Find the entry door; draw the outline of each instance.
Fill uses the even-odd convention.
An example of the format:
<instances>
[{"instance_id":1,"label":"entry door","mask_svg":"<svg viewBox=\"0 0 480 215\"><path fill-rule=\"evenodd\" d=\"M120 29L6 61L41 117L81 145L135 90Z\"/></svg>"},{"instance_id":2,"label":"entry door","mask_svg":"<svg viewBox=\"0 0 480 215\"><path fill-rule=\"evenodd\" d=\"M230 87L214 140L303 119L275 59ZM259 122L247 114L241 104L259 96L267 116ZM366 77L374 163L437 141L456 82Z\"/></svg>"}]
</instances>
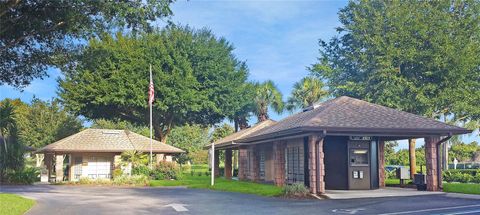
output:
<instances>
[{"instance_id":1,"label":"entry door","mask_svg":"<svg viewBox=\"0 0 480 215\"><path fill-rule=\"evenodd\" d=\"M356 189L360 190L365 189L371 189L370 174L370 146L369 141L348 141L348 153L349 164L348 169L349 185L349 189L355 190Z\"/></svg>"}]
</instances>

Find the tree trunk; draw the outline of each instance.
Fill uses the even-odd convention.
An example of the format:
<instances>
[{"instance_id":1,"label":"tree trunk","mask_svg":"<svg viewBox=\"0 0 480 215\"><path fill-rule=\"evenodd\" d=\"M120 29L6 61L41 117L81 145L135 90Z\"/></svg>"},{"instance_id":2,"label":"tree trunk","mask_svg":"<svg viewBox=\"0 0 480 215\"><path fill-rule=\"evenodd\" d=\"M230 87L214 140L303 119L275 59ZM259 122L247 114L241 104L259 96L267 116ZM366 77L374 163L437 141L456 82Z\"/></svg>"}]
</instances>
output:
<instances>
[{"instance_id":1,"label":"tree trunk","mask_svg":"<svg viewBox=\"0 0 480 215\"><path fill-rule=\"evenodd\" d=\"M412 180L414 176L414 175L416 172L416 160L415 151L416 143L416 139L409 139L409 152L410 170L410 176Z\"/></svg>"},{"instance_id":2,"label":"tree trunk","mask_svg":"<svg viewBox=\"0 0 480 215\"><path fill-rule=\"evenodd\" d=\"M240 119L239 124L239 129L242 130L248 128L248 124L246 119L245 118L241 118L243 119Z\"/></svg>"},{"instance_id":3,"label":"tree trunk","mask_svg":"<svg viewBox=\"0 0 480 215\"><path fill-rule=\"evenodd\" d=\"M268 118L266 114L259 114L258 117L258 122L262 122L267 120Z\"/></svg>"},{"instance_id":4,"label":"tree trunk","mask_svg":"<svg viewBox=\"0 0 480 215\"><path fill-rule=\"evenodd\" d=\"M239 122L238 121L240 120L236 119L234 121L234 131L237 132L238 132L239 128Z\"/></svg>"},{"instance_id":5,"label":"tree trunk","mask_svg":"<svg viewBox=\"0 0 480 215\"><path fill-rule=\"evenodd\" d=\"M154 132L153 137L155 139L161 142L166 144L167 143L167 139L170 129L171 128L164 129L164 126L159 126L154 124L153 127Z\"/></svg>"}]
</instances>

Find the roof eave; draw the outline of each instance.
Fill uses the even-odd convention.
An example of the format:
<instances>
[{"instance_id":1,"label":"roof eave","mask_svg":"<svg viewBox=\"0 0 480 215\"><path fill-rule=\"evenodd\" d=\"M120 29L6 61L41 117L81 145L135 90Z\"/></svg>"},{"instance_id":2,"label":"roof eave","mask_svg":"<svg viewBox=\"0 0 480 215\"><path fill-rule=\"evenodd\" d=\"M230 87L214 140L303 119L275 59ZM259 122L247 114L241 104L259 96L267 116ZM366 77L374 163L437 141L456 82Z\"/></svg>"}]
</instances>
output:
<instances>
[{"instance_id":1,"label":"roof eave","mask_svg":"<svg viewBox=\"0 0 480 215\"><path fill-rule=\"evenodd\" d=\"M100 150L94 149L90 150L86 149L81 150L63 149L42 149L35 151L34 154L54 153L121 153L127 151L132 151L130 150ZM182 150L178 151L160 150L155 150L155 149L151 152L158 153L162 153L177 154L184 153L186 152ZM137 150L135 151L142 152L150 152L150 150Z\"/></svg>"},{"instance_id":2,"label":"roof eave","mask_svg":"<svg viewBox=\"0 0 480 215\"><path fill-rule=\"evenodd\" d=\"M301 133L321 132L326 131L328 136L328 134L343 135L358 135L379 136L386 137L390 136L394 137L398 137L402 136L407 137L414 137L437 136L443 136L458 135L465 134L473 132L473 130L463 129L464 128L452 129L409 129L387 128L353 128L343 127L345 128L337 127L298 127L290 129L272 133L256 136L246 138L238 140L238 142L247 143L261 141L273 138L283 137L289 135L297 135Z\"/></svg>"}]
</instances>

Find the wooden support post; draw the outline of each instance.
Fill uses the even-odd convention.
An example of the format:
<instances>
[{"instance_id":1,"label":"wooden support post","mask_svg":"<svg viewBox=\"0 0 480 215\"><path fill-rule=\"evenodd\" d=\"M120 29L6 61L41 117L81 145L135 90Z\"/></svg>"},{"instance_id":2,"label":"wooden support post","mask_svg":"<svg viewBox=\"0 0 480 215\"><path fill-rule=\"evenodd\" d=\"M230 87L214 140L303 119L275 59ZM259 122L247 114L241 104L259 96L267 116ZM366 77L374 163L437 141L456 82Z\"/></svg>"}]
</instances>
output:
<instances>
[{"instance_id":1,"label":"wooden support post","mask_svg":"<svg viewBox=\"0 0 480 215\"><path fill-rule=\"evenodd\" d=\"M409 139L409 155L410 173L410 178L413 179L416 172L416 156L415 152L416 146L416 139Z\"/></svg>"}]
</instances>

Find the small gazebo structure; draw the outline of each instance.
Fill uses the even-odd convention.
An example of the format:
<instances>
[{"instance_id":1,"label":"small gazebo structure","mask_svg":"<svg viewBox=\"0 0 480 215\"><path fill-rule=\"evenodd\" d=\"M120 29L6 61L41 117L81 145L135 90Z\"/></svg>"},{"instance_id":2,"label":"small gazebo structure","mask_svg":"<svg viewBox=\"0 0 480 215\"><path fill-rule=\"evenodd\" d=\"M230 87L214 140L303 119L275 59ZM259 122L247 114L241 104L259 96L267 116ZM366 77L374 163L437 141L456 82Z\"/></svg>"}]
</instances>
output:
<instances>
[{"instance_id":1,"label":"small gazebo structure","mask_svg":"<svg viewBox=\"0 0 480 215\"><path fill-rule=\"evenodd\" d=\"M93 179L102 178L111 178L114 169L120 168L120 153L127 151L134 151L146 153L150 152L150 139L139 134L126 130L98 129L86 129L78 133L65 138L39 149L36 153L44 154L44 162L47 168L48 181L62 181L64 178L64 172L67 172L67 181L76 181L83 177L88 177ZM157 162L164 161L172 161L172 156L176 154L183 153L184 151L175 147L154 140L152 146L152 151L155 155ZM66 165L68 171L65 171L64 160L68 156L68 161ZM51 174L55 171L55 175Z\"/></svg>"}]
</instances>

